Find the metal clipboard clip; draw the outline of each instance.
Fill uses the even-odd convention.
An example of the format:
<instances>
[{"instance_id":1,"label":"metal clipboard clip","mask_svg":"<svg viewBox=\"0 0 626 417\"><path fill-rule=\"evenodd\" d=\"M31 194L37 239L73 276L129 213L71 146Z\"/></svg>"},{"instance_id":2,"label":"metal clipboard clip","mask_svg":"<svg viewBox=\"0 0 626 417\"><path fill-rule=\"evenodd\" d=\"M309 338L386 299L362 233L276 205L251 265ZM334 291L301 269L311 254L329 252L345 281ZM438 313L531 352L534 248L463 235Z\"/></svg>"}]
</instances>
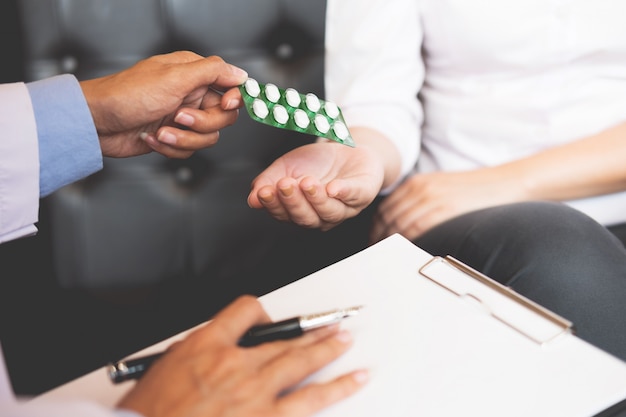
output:
<instances>
[{"instance_id":1,"label":"metal clipboard clip","mask_svg":"<svg viewBox=\"0 0 626 417\"><path fill-rule=\"evenodd\" d=\"M573 333L573 328L571 322L488 277L450 256L442 257L436 256L418 270L420 274L440 286L458 296L464 298L468 297L476 301L494 318L538 344L542 345L565 333Z\"/></svg>"}]
</instances>

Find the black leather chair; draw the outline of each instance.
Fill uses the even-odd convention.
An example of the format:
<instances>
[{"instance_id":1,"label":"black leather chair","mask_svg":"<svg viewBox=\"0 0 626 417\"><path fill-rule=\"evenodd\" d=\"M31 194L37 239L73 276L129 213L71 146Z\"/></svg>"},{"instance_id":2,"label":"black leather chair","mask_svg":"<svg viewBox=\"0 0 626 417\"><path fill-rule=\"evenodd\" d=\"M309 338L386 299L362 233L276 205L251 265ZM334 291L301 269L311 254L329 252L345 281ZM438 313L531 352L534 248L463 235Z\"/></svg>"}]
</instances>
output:
<instances>
[{"instance_id":1,"label":"black leather chair","mask_svg":"<svg viewBox=\"0 0 626 417\"><path fill-rule=\"evenodd\" d=\"M58 280L65 286L94 289L144 286L177 278L203 275L210 271L214 280L229 276L263 257L283 231L265 213L249 210L245 199L252 178L283 151L311 139L285 131L262 127L243 113L235 126L223 130L218 146L197 153L187 160L171 160L155 154L133 159L106 160L104 170L84 181L66 187L49 198L55 269ZM179 49L188 49L204 55L217 55L244 68L255 78L318 93L322 93L324 2L263 0L208 1L204 0L64 0L21 0L20 11L24 25L25 71L27 80L39 79L64 72L72 72L80 79L95 77L122 69L147 56Z\"/></svg>"},{"instance_id":2,"label":"black leather chair","mask_svg":"<svg viewBox=\"0 0 626 417\"><path fill-rule=\"evenodd\" d=\"M313 138L255 123L242 111L236 124L223 130L218 144L185 160L174 160L155 154L129 159L106 159L103 171L42 199L38 236L0 246L0 265L9 274L0 281L0 314L3 318L0 336L16 392L28 394L40 392L204 320L240 293L262 294L319 269L365 246L367 229L358 218L326 234L275 221L264 212L250 209L245 202L253 178L280 154ZM69 72L81 79L96 77L122 69L147 56L186 48L203 55L217 55L243 68L258 80L323 95L323 49L325 2L304 0L5 0L15 15L13 22L22 48L13 49L14 62L19 61L23 80L27 81Z\"/></svg>"}]
</instances>

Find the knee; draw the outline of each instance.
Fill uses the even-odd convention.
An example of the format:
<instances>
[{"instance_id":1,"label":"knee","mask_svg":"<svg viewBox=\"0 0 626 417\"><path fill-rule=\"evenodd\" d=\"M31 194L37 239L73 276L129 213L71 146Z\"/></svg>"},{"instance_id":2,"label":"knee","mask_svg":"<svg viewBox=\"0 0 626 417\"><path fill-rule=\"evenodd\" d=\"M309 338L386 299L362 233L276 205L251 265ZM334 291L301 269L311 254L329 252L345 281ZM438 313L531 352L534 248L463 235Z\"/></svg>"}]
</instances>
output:
<instances>
[{"instance_id":1,"label":"knee","mask_svg":"<svg viewBox=\"0 0 626 417\"><path fill-rule=\"evenodd\" d=\"M417 240L417 244L425 243L427 252L430 246L439 254L448 254L453 256L497 280L509 284L523 276L530 274L545 274L560 276L568 276L567 271L586 270L609 258L624 259L626 254L623 245L604 227L588 216L562 203L548 202L525 202L488 208L460 216L432 230L424 240Z\"/></svg>"},{"instance_id":2,"label":"knee","mask_svg":"<svg viewBox=\"0 0 626 417\"><path fill-rule=\"evenodd\" d=\"M519 250L523 249L534 255L538 255L542 252L552 253L554 249L562 249L569 248L570 253L576 246L583 247L596 246L603 247L607 245L621 247L621 243L603 226L585 214L562 203L550 202L525 202L486 209L484 215L479 217L476 224L477 236L507 244Z\"/></svg>"}]
</instances>

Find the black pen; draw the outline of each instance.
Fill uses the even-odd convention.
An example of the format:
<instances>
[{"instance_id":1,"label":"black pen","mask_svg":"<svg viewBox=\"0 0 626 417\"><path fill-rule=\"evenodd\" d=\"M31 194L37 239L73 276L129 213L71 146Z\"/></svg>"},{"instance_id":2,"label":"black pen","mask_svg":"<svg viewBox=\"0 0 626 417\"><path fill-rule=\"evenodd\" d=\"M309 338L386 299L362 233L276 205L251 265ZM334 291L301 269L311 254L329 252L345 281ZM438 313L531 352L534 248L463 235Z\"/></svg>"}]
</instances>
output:
<instances>
[{"instance_id":1,"label":"black pen","mask_svg":"<svg viewBox=\"0 0 626 417\"><path fill-rule=\"evenodd\" d=\"M239 346L246 347L254 346L271 341L291 339L300 336L305 332L336 323L345 318L358 314L362 306L349 307L351 308L333 310L327 312L300 316L264 325L255 326L249 329L238 342ZM119 361L108 366L108 373L110 380L114 383L120 383L127 380L138 379L146 372L152 363L164 354L164 352L158 353L133 359Z\"/></svg>"}]
</instances>

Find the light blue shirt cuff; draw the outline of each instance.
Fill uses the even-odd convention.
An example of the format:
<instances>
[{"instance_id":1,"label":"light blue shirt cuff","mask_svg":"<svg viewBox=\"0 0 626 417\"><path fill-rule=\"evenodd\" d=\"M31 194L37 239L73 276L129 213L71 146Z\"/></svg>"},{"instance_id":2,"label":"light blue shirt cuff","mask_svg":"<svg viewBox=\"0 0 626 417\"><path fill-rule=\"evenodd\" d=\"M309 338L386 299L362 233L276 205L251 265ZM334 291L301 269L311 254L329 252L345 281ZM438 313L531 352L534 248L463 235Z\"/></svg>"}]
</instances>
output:
<instances>
[{"instance_id":1,"label":"light blue shirt cuff","mask_svg":"<svg viewBox=\"0 0 626 417\"><path fill-rule=\"evenodd\" d=\"M73 75L65 74L26 84L30 95L36 121L39 145L40 175L40 197L44 197L62 187L97 172L103 166L101 150L95 126L88 105L77 80Z\"/></svg>"}]
</instances>

